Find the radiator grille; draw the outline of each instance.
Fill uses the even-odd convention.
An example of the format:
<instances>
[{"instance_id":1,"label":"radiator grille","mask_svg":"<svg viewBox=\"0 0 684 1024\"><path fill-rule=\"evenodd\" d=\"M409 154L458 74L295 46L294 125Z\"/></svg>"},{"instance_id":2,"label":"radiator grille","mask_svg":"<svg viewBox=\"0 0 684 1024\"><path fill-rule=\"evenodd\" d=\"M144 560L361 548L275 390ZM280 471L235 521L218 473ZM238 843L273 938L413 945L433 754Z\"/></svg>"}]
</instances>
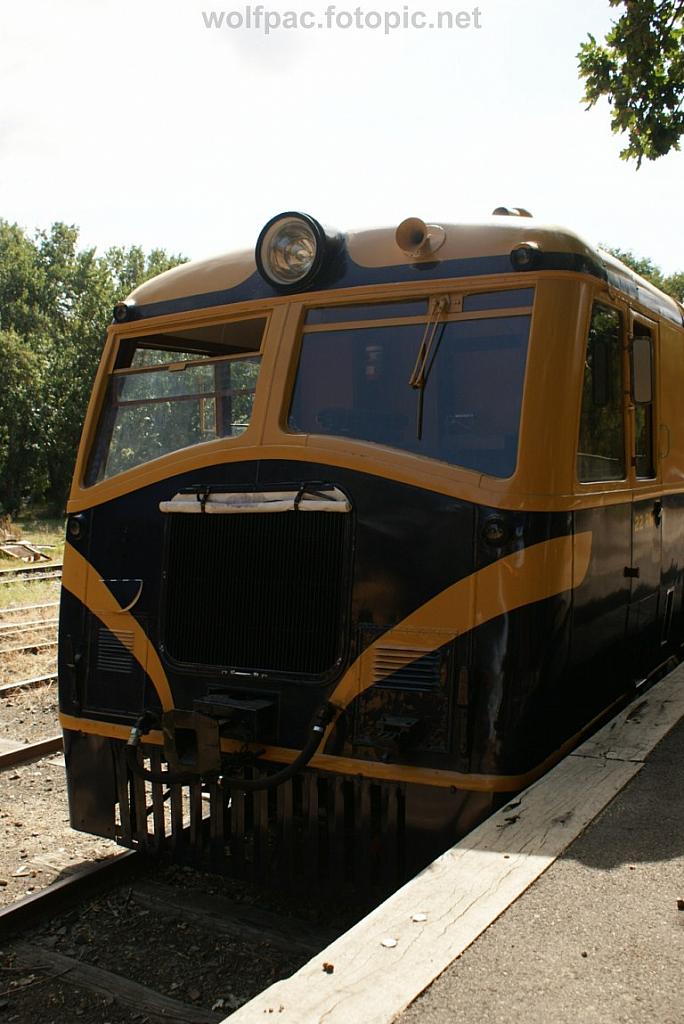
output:
<instances>
[{"instance_id":1,"label":"radiator grille","mask_svg":"<svg viewBox=\"0 0 684 1024\"><path fill-rule=\"evenodd\" d=\"M331 670L341 656L348 594L351 518L347 513L292 512L264 514L196 515L177 514L169 517L164 630L166 649L172 657L183 663L316 676Z\"/></svg>"}]
</instances>

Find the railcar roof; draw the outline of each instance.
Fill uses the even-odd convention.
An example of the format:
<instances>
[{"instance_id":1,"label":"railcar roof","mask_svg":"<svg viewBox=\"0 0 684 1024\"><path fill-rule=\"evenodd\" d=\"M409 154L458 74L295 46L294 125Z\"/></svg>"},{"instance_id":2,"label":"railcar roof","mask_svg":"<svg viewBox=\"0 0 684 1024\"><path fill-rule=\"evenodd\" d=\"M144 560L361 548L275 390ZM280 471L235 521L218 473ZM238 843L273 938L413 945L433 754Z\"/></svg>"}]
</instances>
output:
<instances>
[{"instance_id":1,"label":"railcar roof","mask_svg":"<svg viewBox=\"0 0 684 1024\"><path fill-rule=\"evenodd\" d=\"M350 231L343 235L340 250L330 267L305 292L310 294L333 288L421 281L511 272L510 251L522 242L536 242L541 252L539 270L570 270L598 277L660 315L679 324L684 324L684 310L678 302L658 289L611 255L591 245L575 233L563 227L542 223L533 218L512 216L495 216L485 221L453 223L439 222L445 233L445 241L436 255L417 258L402 251L395 238L396 226ZM134 304L136 319L193 309L273 297L279 294L258 274L253 249L234 252L183 264L147 281L132 292L126 301Z\"/></svg>"}]
</instances>

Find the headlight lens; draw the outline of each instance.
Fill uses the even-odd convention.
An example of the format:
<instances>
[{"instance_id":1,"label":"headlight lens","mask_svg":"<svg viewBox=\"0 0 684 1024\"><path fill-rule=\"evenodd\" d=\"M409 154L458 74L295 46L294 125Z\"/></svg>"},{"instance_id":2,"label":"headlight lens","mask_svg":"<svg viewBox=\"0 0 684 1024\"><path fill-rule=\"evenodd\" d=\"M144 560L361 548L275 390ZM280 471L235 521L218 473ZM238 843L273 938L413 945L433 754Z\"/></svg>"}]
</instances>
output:
<instances>
[{"instance_id":1,"label":"headlight lens","mask_svg":"<svg viewBox=\"0 0 684 1024\"><path fill-rule=\"evenodd\" d=\"M284 288L301 285L314 278L320 267L325 253L326 236L321 226L311 218L302 214L282 214L270 221L261 232L256 246L256 259L259 272L274 286Z\"/></svg>"}]
</instances>

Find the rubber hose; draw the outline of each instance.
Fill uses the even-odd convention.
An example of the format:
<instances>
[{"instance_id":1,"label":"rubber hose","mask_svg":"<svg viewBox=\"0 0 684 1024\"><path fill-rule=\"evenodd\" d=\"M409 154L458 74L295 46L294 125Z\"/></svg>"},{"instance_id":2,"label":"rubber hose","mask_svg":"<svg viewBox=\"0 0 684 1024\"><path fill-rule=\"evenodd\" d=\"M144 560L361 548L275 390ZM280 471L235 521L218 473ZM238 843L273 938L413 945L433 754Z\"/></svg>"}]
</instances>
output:
<instances>
[{"instance_id":1,"label":"rubber hose","mask_svg":"<svg viewBox=\"0 0 684 1024\"><path fill-rule=\"evenodd\" d=\"M293 762L274 774L255 779L242 779L229 777L217 772L210 773L212 778L221 775L224 787L244 792L251 792L272 789L288 780L308 764L322 741L325 731L325 726L334 714L334 709L326 704L319 710L308 741ZM137 752L143 733L147 728L148 717L142 716L134 726L126 746L126 759L129 769L138 777L150 782L172 785L188 785L198 782L201 777L196 774L173 772L158 772L145 769L138 763Z\"/></svg>"}]
</instances>

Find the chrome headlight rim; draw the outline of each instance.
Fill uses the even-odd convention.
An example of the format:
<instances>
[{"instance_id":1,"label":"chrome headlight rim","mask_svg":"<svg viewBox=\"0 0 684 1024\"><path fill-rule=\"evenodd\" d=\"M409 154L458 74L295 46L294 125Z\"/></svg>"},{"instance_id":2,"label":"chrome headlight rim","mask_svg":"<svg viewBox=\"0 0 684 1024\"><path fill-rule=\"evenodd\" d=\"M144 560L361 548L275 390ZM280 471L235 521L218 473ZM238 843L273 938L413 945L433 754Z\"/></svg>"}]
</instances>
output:
<instances>
[{"instance_id":1,"label":"chrome headlight rim","mask_svg":"<svg viewBox=\"0 0 684 1024\"><path fill-rule=\"evenodd\" d=\"M269 285L279 292L286 293L304 290L319 274L328 254L329 240L322 225L311 216L297 211L286 211L275 216L266 223L259 234L255 249L255 259L259 273ZM315 251L311 264L302 275L290 281L279 278L269 261L279 226L284 229L289 221L299 222L315 241Z\"/></svg>"}]
</instances>

